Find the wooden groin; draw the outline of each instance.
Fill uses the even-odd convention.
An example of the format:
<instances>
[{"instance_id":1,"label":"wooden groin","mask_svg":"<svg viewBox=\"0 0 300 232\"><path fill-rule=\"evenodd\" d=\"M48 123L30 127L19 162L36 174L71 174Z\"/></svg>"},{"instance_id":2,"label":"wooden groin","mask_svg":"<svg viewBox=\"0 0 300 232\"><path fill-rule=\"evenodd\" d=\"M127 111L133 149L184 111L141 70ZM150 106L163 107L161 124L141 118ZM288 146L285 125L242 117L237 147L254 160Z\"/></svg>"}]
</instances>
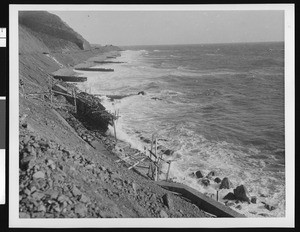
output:
<instances>
[{"instance_id":1,"label":"wooden groin","mask_svg":"<svg viewBox=\"0 0 300 232\"><path fill-rule=\"evenodd\" d=\"M75 76L69 76L57 75L53 75L53 78L66 82L83 82L87 81L87 77Z\"/></svg>"},{"instance_id":2,"label":"wooden groin","mask_svg":"<svg viewBox=\"0 0 300 232\"><path fill-rule=\"evenodd\" d=\"M232 209L213 199L208 197L192 188L183 184L179 183L170 182L162 181L157 181L156 183L160 186L166 189L180 194L184 197L189 199L193 203L203 210L218 217L227 217L242 218L246 218L246 216L237 212Z\"/></svg>"},{"instance_id":3,"label":"wooden groin","mask_svg":"<svg viewBox=\"0 0 300 232\"><path fill-rule=\"evenodd\" d=\"M89 68L85 67L87 68L75 68L75 70L82 71L89 71L104 72L113 72L114 70L115 69L107 68Z\"/></svg>"},{"instance_id":4,"label":"wooden groin","mask_svg":"<svg viewBox=\"0 0 300 232\"><path fill-rule=\"evenodd\" d=\"M125 63L127 62L115 61L93 61L94 63L103 64L116 64L119 63L117 64L121 63Z\"/></svg>"}]
</instances>

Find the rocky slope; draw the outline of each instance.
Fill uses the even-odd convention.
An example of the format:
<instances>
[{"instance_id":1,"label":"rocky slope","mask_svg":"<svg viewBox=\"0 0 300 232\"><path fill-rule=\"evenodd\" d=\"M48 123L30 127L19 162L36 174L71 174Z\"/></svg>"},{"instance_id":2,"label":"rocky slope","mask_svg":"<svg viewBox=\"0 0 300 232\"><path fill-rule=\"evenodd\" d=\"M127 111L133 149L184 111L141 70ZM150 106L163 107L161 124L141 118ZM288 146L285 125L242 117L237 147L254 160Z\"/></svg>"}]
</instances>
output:
<instances>
[{"instance_id":1,"label":"rocky slope","mask_svg":"<svg viewBox=\"0 0 300 232\"><path fill-rule=\"evenodd\" d=\"M125 162L115 162L118 158L114 152L115 142L112 138L106 136L104 132L96 129L74 111L74 106L62 96L54 95L51 103L49 95L28 95L28 93L37 92L48 90L53 79L51 73L63 67L69 67L83 62L93 57L116 53L119 49L113 46L93 48L80 36L61 21L58 17L46 12L26 12L20 14L19 41L20 46L19 61L20 94L19 117L19 205L20 217L49 218L99 217L103 218L112 217L207 217L211 216L181 197L159 187L151 180L133 170L129 170ZM72 86L61 83L67 88L73 88Z\"/></svg>"}]
</instances>

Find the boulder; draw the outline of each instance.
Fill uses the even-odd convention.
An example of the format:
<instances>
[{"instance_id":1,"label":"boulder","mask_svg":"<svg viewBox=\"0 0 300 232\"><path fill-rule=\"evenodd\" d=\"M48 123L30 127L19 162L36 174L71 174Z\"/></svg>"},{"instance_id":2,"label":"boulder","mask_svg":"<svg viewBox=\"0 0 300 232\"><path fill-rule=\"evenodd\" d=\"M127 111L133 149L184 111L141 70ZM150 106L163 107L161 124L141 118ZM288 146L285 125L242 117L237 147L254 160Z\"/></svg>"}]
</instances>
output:
<instances>
[{"instance_id":1,"label":"boulder","mask_svg":"<svg viewBox=\"0 0 300 232\"><path fill-rule=\"evenodd\" d=\"M232 202L226 201L225 204L226 206L231 207L229 206L234 206L234 202Z\"/></svg>"},{"instance_id":2,"label":"boulder","mask_svg":"<svg viewBox=\"0 0 300 232\"><path fill-rule=\"evenodd\" d=\"M195 176L196 176L194 172L191 173L187 175L190 176L188 177L195 178Z\"/></svg>"},{"instance_id":3,"label":"boulder","mask_svg":"<svg viewBox=\"0 0 300 232\"><path fill-rule=\"evenodd\" d=\"M174 205L173 202L173 201L169 194L164 194L162 197L163 203L170 209L172 209Z\"/></svg>"},{"instance_id":4,"label":"boulder","mask_svg":"<svg viewBox=\"0 0 300 232\"><path fill-rule=\"evenodd\" d=\"M137 93L139 94L137 95L145 95L147 94L143 91L141 91Z\"/></svg>"},{"instance_id":5,"label":"boulder","mask_svg":"<svg viewBox=\"0 0 300 232\"><path fill-rule=\"evenodd\" d=\"M41 171L36 172L33 176L33 178L37 179L42 178L42 179L45 178L45 174Z\"/></svg>"},{"instance_id":6,"label":"boulder","mask_svg":"<svg viewBox=\"0 0 300 232\"><path fill-rule=\"evenodd\" d=\"M237 186L234 190L234 194L237 200L238 199L242 201L250 202L250 198L252 197L250 197L248 192L245 186L243 185L239 185L241 186Z\"/></svg>"},{"instance_id":7,"label":"boulder","mask_svg":"<svg viewBox=\"0 0 300 232\"><path fill-rule=\"evenodd\" d=\"M277 209L276 208L276 207L270 204L263 202L262 203L264 204L265 208L269 210L270 211Z\"/></svg>"},{"instance_id":8,"label":"boulder","mask_svg":"<svg viewBox=\"0 0 300 232\"><path fill-rule=\"evenodd\" d=\"M84 203L88 203L90 200L86 195L82 194L80 200L80 201Z\"/></svg>"},{"instance_id":9,"label":"boulder","mask_svg":"<svg viewBox=\"0 0 300 232\"><path fill-rule=\"evenodd\" d=\"M230 200L235 200L236 198L234 194L235 193L229 192L228 194L223 197L223 199Z\"/></svg>"},{"instance_id":10,"label":"boulder","mask_svg":"<svg viewBox=\"0 0 300 232\"><path fill-rule=\"evenodd\" d=\"M74 197L82 195L81 191L75 186L73 186L72 190L71 190Z\"/></svg>"},{"instance_id":11,"label":"boulder","mask_svg":"<svg viewBox=\"0 0 300 232\"><path fill-rule=\"evenodd\" d=\"M168 156L170 156L175 152L172 150L166 149L168 150L164 151L163 155L164 154Z\"/></svg>"},{"instance_id":12,"label":"boulder","mask_svg":"<svg viewBox=\"0 0 300 232\"><path fill-rule=\"evenodd\" d=\"M241 205L237 205L235 208L239 210L243 209L242 208L242 206Z\"/></svg>"},{"instance_id":13,"label":"boulder","mask_svg":"<svg viewBox=\"0 0 300 232\"><path fill-rule=\"evenodd\" d=\"M195 172L196 177L199 178L203 178L203 176L200 170L199 170Z\"/></svg>"},{"instance_id":14,"label":"boulder","mask_svg":"<svg viewBox=\"0 0 300 232\"><path fill-rule=\"evenodd\" d=\"M163 210L160 210L160 214L159 212L161 218L168 218L168 214Z\"/></svg>"},{"instance_id":15,"label":"boulder","mask_svg":"<svg viewBox=\"0 0 300 232\"><path fill-rule=\"evenodd\" d=\"M201 183L202 181L202 185L203 183L206 187L207 186L210 184L210 180L208 179L202 179Z\"/></svg>"},{"instance_id":16,"label":"boulder","mask_svg":"<svg viewBox=\"0 0 300 232\"><path fill-rule=\"evenodd\" d=\"M221 182L221 179L218 177L217 176L214 180L214 182L219 183Z\"/></svg>"},{"instance_id":17,"label":"boulder","mask_svg":"<svg viewBox=\"0 0 300 232\"><path fill-rule=\"evenodd\" d=\"M37 211L40 212L46 212L46 207L42 204L38 206Z\"/></svg>"},{"instance_id":18,"label":"boulder","mask_svg":"<svg viewBox=\"0 0 300 232\"><path fill-rule=\"evenodd\" d=\"M207 174L206 178L210 179L211 178L216 175L216 172L215 171L211 171Z\"/></svg>"},{"instance_id":19,"label":"boulder","mask_svg":"<svg viewBox=\"0 0 300 232\"><path fill-rule=\"evenodd\" d=\"M79 216L84 217L86 214L87 213L87 209L84 204L80 203L76 205L75 208L75 213L81 215Z\"/></svg>"},{"instance_id":20,"label":"boulder","mask_svg":"<svg viewBox=\"0 0 300 232\"><path fill-rule=\"evenodd\" d=\"M251 203L256 204L257 202L257 197L256 196L252 196L251 199Z\"/></svg>"},{"instance_id":21,"label":"boulder","mask_svg":"<svg viewBox=\"0 0 300 232\"><path fill-rule=\"evenodd\" d=\"M224 179L222 180L219 188L222 189L227 189L232 188L232 184L231 183L227 177L224 177L226 178L222 178Z\"/></svg>"}]
</instances>

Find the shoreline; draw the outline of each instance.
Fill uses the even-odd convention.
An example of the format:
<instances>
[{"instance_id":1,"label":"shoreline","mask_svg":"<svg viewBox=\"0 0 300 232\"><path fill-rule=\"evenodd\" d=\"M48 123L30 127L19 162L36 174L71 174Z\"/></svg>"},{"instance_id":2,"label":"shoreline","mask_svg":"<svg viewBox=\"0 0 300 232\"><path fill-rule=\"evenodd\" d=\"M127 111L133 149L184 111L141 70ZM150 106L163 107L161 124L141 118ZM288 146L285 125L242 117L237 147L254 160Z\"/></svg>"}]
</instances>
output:
<instances>
[{"instance_id":1,"label":"shoreline","mask_svg":"<svg viewBox=\"0 0 300 232\"><path fill-rule=\"evenodd\" d=\"M76 122L74 127L73 125L73 128L79 136L84 141L94 148L97 148L97 144L93 144L93 138L97 138L101 140L101 142L103 142L105 149L110 152L113 156L116 156L120 158L120 156L125 158L128 154L133 154L137 152L137 150L133 149L127 149L127 154L125 151L126 149L121 151L122 152L118 152L118 147L116 148L115 146L116 144L113 137L109 137L105 136L103 138L103 133L101 136L96 134L95 130L92 128L86 129L82 129L86 132L77 132L76 127ZM80 63L75 66L80 66L80 67L93 65L93 63L91 62L83 62L85 63ZM90 58L89 60L97 60L102 59L106 60L103 56L103 55L99 56L98 56ZM134 170L138 172L138 174L142 176L147 179L147 176L145 172L138 171L136 167ZM203 181L208 179L210 178L205 178L199 177L200 184L204 184ZM70 115L66 114L67 115L65 118L67 121L70 120ZM72 88L75 86L72 84L64 84ZM208 195L208 197L212 198L216 196L212 195ZM238 199L232 199L228 202L230 203L230 201L235 201ZM123 167L125 165L128 169L128 165L127 165L123 163ZM214 181L211 177L209 181ZM237 204L233 204L234 206L238 206L238 202ZM148 141L150 139L144 138ZM63 116L65 114L61 112ZM90 95L91 97L94 96ZM214 175L210 176L213 177ZM89 127L88 125L87 128ZM139 168L142 169L144 168Z\"/></svg>"},{"instance_id":2,"label":"shoreline","mask_svg":"<svg viewBox=\"0 0 300 232\"><path fill-rule=\"evenodd\" d=\"M35 97L27 94L32 91L39 91L42 87L36 88L28 78L24 78L24 92L20 87L19 124L20 135L19 133L20 166L19 175L20 179L19 192L19 217L24 218L105 218L109 217L118 218L122 217L131 218L182 217L186 218L193 217L213 217L197 207L180 197L160 187L155 183L132 170L128 170L128 166L122 162L114 163L118 158L113 151L115 143L113 139L84 122L85 117L76 118L73 110L74 106L64 97L60 95L54 95L51 99L47 94ZM53 65L57 62L53 62L47 66L43 65L39 72L30 73L32 77L49 84L51 76L47 70L56 69ZM47 58L43 55L22 57L20 61L22 65L20 72L24 77L33 63L28 61L33 60L38 63L36 57L40 57L40 61ZM162 198L166 195L173 204L169 206ZM74 84L60 83L67 88L74 88ZM59 63L65 64L60 59Z\"/></svg>"},{"instance_id":3,"label":"shoreline","mask_svg":"<svg viewBox=\"0 0 300 232\"><path fill-rule=\"evenodd\" d=\"M268 210L272 215L272 212L275 208L277 206L271 205L273 204L263 199L269 197L264 194L262 195L258 192L257 195L250 196L248 192L247 194L247 186L243 185L243 181L236 183L236 185L228 190L222 190L222 198L226 196L226 195L230 193L231 195L230 197L224 200L222 200L223 204L228 205L228 207L235 208L239 210L244 207L242 203L242 206L240 205L238 199L234 194L236 188L242 186L245 190L247 196L248 202L251 202L251 204L255 204L257 205L250 208L248 212L250 218L251 217L268 217L272 216L268 214ZM194 175L193 179L197 181L199 185L201 185L205 187L206 185L207 176L204 175L203 180L201 176L201 178L195 178L195 171L194 173L190 173L188 174ZM213 177L215 178L210 178L210 180L211 184L215 185L219 185L222 180L223 179L227 177L225 176L221 177L221 178L220 182L216 183L214 183L214 179L218 177L218 176ZM202 192L208 195L207 196L215 198L216 197L216 193L212 193L211 191L206 191L208 192ZM258 211L252 209L256 207L257 207ZM145 138L144 139L149 141L149 139ZM209 170L213 172L215 171L213 170ZM185 183L186 185L185 181L180 183ZM266 209L264 210L258 210L260 209ZM146 142L144 141L142 140L142 142ZM200 192L202 191L196 190ZM198 170L201 171L201 169ZM266 212L261 212L264 211Z\"/></svg>"}]
</instances>

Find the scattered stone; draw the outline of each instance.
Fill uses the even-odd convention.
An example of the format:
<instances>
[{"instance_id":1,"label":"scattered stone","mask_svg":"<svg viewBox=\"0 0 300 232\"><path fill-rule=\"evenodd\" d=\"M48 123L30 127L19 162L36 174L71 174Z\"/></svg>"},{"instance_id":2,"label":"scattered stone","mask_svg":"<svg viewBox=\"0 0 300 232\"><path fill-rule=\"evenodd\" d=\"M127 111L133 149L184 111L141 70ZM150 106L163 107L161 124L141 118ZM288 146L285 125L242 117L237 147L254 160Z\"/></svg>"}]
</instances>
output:
<instances>
[{"instance_id":1,"label":"scattered stone","mask_svg":"<svg viewBox=\"0 0 300 232\"><path fill-rule=\"evenodd\" d=\"M169 194L164 194L162 197L162 198L164 205L166 205L169 209L173 209L174 206L173 201Z\"/></svg>"},{"instance_id":2,"label":"scattered stone","mask_svg":"<svg viewBox=\"0 0 300 232\"><path fill-rule=\"evenodd\" d=\"M159 214L161 218L168 218L168 214L163 210L162 211L161 209Z\"/></svg>"},{"instance_id":3,"label":"scattered stone","mask_svg":"<svg viewBox=\"0 0 300 232\"><path fill-rule=\"evenodd\" d=\"M189 177L194 178L196 177L194 176L196 176L194 172L193 172L189 174L188 173Z\"/></svg>"},{"instance_id":4,"label":"scattered stone","mask_svg":"<svg viewBox=\"0 0 300 232\"><path fill-rule=\"evenodd\" d=\"M222 180L219 188L222 189L228 189L232 187L232 185L228 178L226 177L224 178L222 179L224 180Z\"/></svg>"},{"instance_id":5,"label":"scattered stone","mask_svg":"<svg viewBox=\"0 0 300 232\"><path fill-rule=\"evenodd\" d=\"M203 176L200 170L199 170L195 172L196 177L199 178L203 178Z\"/></svg>"},{"instance_id":6,"label":"scattered stone","mask_svg":"<svg viewBox=\"0 0 300 232\"><path fill-rule=\"evenodd\" d=\"M250 202L250 197L248 192L245 186L243 185L239 185L241 186L237 186L234 190L234 194L237 200L238 199L242 201Z\"/></svg>"},{"instance_id":7,"label":"scattered stone","mask_svg":"<svg viewBox=\"0 0 300 232\"><path fill-rule=\"evenodd\" d=\"M20 212L19 215L20 218L30 218L30 215L24 212Z\"/></svg>"},{"instance_id":8,"label":"scattered stone","mask_svg":"<svg viewBox=\"0 0 300 232\"><path fill-rule=\"evenodd\" d=\"M80 200L80 201L84 203L88 203L90 200L86 195L82 194Z\"/></svg>"},{"instance_id":9,"label":"scattered stone","mask_svg":"<svg viewBox=\"0 0 300 232\"><path fill-rule=\"evenodd\" d=\"M36 172L33 176L33 178L37 179L42 178L42 179L45 178L45 174L41 171Z\"/></svg>"},{"instance_id":10,"label":"scattered stone","mask_svg":"<svg viewBox=\"0 0 300 232\"><path fill-rule=\"evenodd\" d=\"M143 91L141 91L137 93L139 94L137 95L145 95L147 94Z\"/></svg>"},{"instance_id":11,"label":"scattered stone","mask_svg":"<svg viewBox=\"0 0 300 232\"><path fill-rule=\"evenodd\" d=\"M80 215L78 216L84 217L86 215L87 211L87 209L84 204L80 203L78 204L76 204L75 207L75 213L78 214Z\"/></svg>"},{"instance_id":12,"label":"scattered stone","mask_svg":"<svg viewBox=\"0 0 300 232\"><path fill-rule=\"evenodd\" d=\"M25 194L29 196L31 193L31 191L27 188L26 187L23 191Z\"/></svg>"},{"instance_id":13,"label":"scattered stone","mask_svg":"<svg viewBox=\"0 0 300 232\"><path fill-rule=\"evenodd\" d=\"M235 200L236 199L236 195L235 197L234 193L230 192L228 194L223 197L223 199L230 200Z\"/></svg>"},{"instance_id":14,"label":"scattered stone","mask_svg":"<svg viewBox=\"0 0 300 232\"><path fill-rule=\"evenodd\" d=\"M72 191L73 196L77 196L82 195L81 191L75 186L73 186Z\"/></svg>"},{"instance_id":15,"label":"scattered stone","mask_svg":"<svg viewBox=\"0 0 300 232\"><path fill-rule=\"evenodd\" d=\"M234 202L231 202L227 201L226 200L225 205L229 207L235 205Z\"/></svg>"},{"instance_id":16,"label":"scattered stone","mask_svg":"<svg viewBox=\"0 0 300 232\"><path fill-rule=\"evenodd\" d=\"M219 183L221 182L221 179L218 177L217 176L214 180L214 182Z\"/></svg>"},{"instance_id":17,"label":"scattered stone","mask_svg":"<svg viewBox=\"0 0 300 232\"><path fill-rule=\"evenodd\" d=\"M150 196L149 200L152 201L156 201L157 199L155 194L154 193Z\"/></svg>"},{"instance_id":18,"label":"scattered stone","mask_svg":"<svg viewBox=\"0 0 300 232\"><path fill-rule=\"evenodd\" d=\"M37 211L40 212L46 212L46 207L42 204L38 206Z\"/></svg>"},{"instance_id":19,"label":"scattered stone","mask_svg":"<svg viewBox=\"0 0 300 232\"><path fill-rule=\"evenodd\" d=\"M35 191L37 192L35 192L30 196L35 200L40 200L46 195L42 192L41 192Z\"/></svg>"},{"instance_id":20,"label":"scattered stone","mask_svg":"<svg viewBox=\"0 0 300 232\"><path fill-rule=\"evenodd\" d=\"M29 140L30 142L30 137L28 135L24 137L23 142L24 144L28 144Z\"/></svg>"},{"instance_id":21,"label":"scattered stone","mask_svg":"<svg viewBox=\"0 0 300 232\"><path fill-rule=\"evenodd\" d=\"M236 209L241 210L243 208L241 207L243 206L239 205L235 207Z\"/></svg>"},{"instance_id":22,"label":"scattered stone","mask_svg":"<svg viewBox=\"0 0 300 232\"><path fill-rule=\"evenodd\" d=\"M256 204L257 202L257 197L256 196L252 196L251 199L251 203Z\"/></svg>"},{"instance_id":23,"label":"scattered stone","mask_svg":"<svg viewBox=\"0 0 300 232\"><path fill-rule=\"evenodd\" d=\"M67 201L67 197L64 195L60 195L57 199L58 202L62 203L66 201Z\"/></svg>"},{"instance_id":24,"label":"scattered stone","mask_svg":"<svg viewBox=\"0 0 300 232\"><path fill-rule=\"evenodd\" d=\"M264 204L265 208L269 210L270 211L274 210L277 208L275 206L268 204L264 202L261 202Z\"/></svg>"},{"instance_id":25,"label":"scattered stone","mask_svg":"<svg viewBox=\"0 0 300 232\"><path fill-rule=\"evenodd\" d=\"M53 160L49 159L49 161L48 159L46 163L47 165L48 166L52 169L54 170L56 167L56 166Z\"/></svg>"},{"instance_id":26,"label":"scattered stone","mask_svg":"<svg viewBox=\"0 0 300 232\"><path fill-rule=\"evenodd\" d=\"M201 183L202 181L202 185L203 183L206 187L207 186L210 184L210 180L208 179L202 179Z\"/></svg>"},{"instance_id":27,"label":"scattered stone","mask_svg":"<svg viewBox=\"0 0 300 232\"><path fill-rule=\"evenodd\" d=\"M214 172L216 171L213 171L209 172L207 176L205 177L209 179L213 177L213 175L214 177L216 173Z\"/></svg>"},{"instance_id":28,"label":"scattered stone","mask_svg":"<svg viewBox=\"0 0 300 232\"><path fill-rule=\"evenodd\" d=\"M132 186L133 190L136 195L137 193L137 191L138 187L136 183L134 182L133 181Z\"/></svg>"},{"instance_id":29,"label":"scattered stone","mask_svg":"<svg viewBox=\"0 0 300 232\"><path fill-rule=\"evenodd\" d=\"M168 156L170 156L175 152L173 150L169 150L169 149L163 152L165 153L162 153Z\"/></svg>"},{"instance_id":30,"label":"scattered stone","mask_svg":"<svg viewBox=\"0 0 300 232\"><path fill-rule=\"evenodd\" d=\"M59 194L58 192L54 190L51 190L46 193L50 196L50 198L54 199L58 199L57 198Z\"/></svg>"}]
</instances>

